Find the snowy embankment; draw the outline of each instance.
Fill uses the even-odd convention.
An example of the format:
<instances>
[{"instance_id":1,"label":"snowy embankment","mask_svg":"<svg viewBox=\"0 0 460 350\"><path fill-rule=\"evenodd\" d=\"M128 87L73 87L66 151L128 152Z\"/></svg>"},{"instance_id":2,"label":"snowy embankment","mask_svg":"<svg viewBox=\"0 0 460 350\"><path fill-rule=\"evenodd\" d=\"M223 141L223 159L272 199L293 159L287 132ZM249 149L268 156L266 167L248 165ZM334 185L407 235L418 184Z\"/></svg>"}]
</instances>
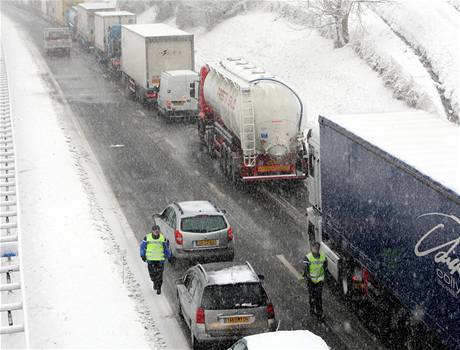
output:
<instances>
[{"instance_id":1,"label":"snowy embankment","mask_svg":"<svg viewBox=\"0 0 460 350\"><path fill-rule=\"evenodd\" d=\"M138 245L108 187L93 155L60 92L39 52L10 20L2 15L2 38L9 78L17 148L23 245L23 256L30 342L32 348L187 348L186 342L164 296L154 299L145 266L138 257ZM58 96L55 101L50 96Z\"/></svg>"},{"instance_id":2,"label":"snowy embankment","mask_svg":"<svg viewBox=\"0 0 460 350\"><path fill-rule=\"evenodd\" d=\"M421 61L434 73L434 79L439 81L438 89L452 109L448 114L449 119L458 121L460 105L459 99L460 79L460 13L454 6L444 1L420 0L397 0L375 7L376 11L396 33L409 43L411 49L419 56Z\"/></svg>"},{"instance_id":3,"label":"snowy embankment","mask_svg":"<svg viewBox=\"0 0 460 350\"><path fill-rule=\"evenodd\" d=\"M314 119L320 114L383 112L402 111L410 109L407 105L393 98L392 91L386 87L379 75L354 53L350 46L339 50L334 49L331 41L320 36L316 30L294 25L276 14L258 11L236 16L221 23L208 32L200 28L188 28L195 33L196 66L198 70L203 63L233 56L242 57L276 75L289 83L299 93L307 113L302 123L305 127L307 118Z\"/></svg>"}]
</instances>

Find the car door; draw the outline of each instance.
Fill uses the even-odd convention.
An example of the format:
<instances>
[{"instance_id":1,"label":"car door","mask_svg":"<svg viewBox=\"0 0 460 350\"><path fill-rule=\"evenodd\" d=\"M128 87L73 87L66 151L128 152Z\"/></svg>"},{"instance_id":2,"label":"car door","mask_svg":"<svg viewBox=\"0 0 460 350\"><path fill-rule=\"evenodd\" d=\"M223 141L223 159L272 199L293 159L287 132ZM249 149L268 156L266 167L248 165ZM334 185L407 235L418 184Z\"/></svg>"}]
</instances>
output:
<instances>
[{"instance_id":1,"label":"car door","mask_svg":"<svg viewBox=\"0 0 460 350\"><path fill-rule=\"evenodd\" d=\"M155 223L160 227L160 231L162 232L166 239L169 239L168 234L169 231L167 230L169 217L172 210L174 209L172 207L168 206L160 215L155 217Z\"/></svg>"},{"instance_id":2,"label":"car door","mask_svg":"<svg viewBox=\"0 0 460 350\"><path fill-rule=\"evenodd\" d=\"M184 280L184 289L182 295L182 301L183 299L182 305L184 316L184 318L190 327L191 323L190 320L194 319L193 318L193 311L194 307L192 305L193 298L193 294L196 288L197 282L197 278L196 274L191 270L186 276Z\"/></svg>"},{"instance_id":3,"label":"car door","mask_svg":"<svg viewBox=\"0 0 460 350\"><path fill-rule=\"evenodd\" d=\"M176 225L176 214L174 208L170 207L168 213L167 212L167 217L165 221L165 226L163 227L163 231L162 231L166 239L169 240L170 244L171 245L175 247L176 245L174 233L175 233Z\"/></svg>"}]
</instances>

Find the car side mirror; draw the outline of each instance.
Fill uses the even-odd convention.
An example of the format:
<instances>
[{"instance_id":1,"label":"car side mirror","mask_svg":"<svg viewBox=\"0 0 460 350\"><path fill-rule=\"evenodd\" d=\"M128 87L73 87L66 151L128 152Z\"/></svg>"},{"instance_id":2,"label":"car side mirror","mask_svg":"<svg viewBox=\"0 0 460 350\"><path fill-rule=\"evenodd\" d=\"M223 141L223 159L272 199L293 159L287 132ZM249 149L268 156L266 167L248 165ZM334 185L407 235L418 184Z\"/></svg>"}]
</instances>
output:
<instances>
[{"instance_id":1,"label":"car side mirror","mask_svg":"<svg viewBox=\"0 0 460 350\"><path fill-rule=\"evenodd\" d=\"M182 278L178 278L175 280L175 284L177 285L184 284L184 279Z\"/></svg>"},{"instance_id":2,"label":"car side mirror","mask_svg":"<svg viewBox=\"0 0 460 350\"><path fill-rule=\"evenodd\" d=\"M257 277L258 275L259 280L263 281L265 278L266 277L262 274L258 274Z\"/></svg>"},{"instance_id":3,"label":"car side mirror","mask_svg":"<svg viewBox=\"0 0 460 350\"><path fill-rule=\"evenodd\" d=\"M219 210L224 214L225 214L228 212L224 209Z\"/></svg>"},{"instance_id":4,"label":"car side mirror","mask_svg":"<svg viewBox=\"0 0 460 350\"><path fill-rule=\"evenodd\" d=\"M153 219L160 217L161 216L157 213L153 213L152 216Z\"/></svg>"}]
</instances>

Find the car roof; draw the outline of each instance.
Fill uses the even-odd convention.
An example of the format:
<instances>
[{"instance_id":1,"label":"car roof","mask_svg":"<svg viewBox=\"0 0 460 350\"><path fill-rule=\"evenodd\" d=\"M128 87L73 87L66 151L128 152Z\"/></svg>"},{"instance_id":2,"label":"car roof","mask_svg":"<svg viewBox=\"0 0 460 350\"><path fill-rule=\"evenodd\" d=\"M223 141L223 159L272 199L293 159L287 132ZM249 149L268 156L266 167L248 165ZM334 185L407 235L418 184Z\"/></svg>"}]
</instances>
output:
<instances>
[{"instance_id":1,"label":"car roof","mask_svg":"<svg viewBox=\"0 0 460 350\"><path fill-rule=\"evenodd\" d=\"M191 216L202 213L203 214L208 214L212 213L217 214L217 213L221 214L219 210L211 203L208 201L184 201L182 202L175 203L179 208L183 216Z\"/></svg>"},{"instance_id":2,"label":"car roof","mask_svg":"<svg viewBox=\"0 0 460 350\"><path fill-rule=\"evenodd\" d=\"M329 350L330 348L322 338L307 330L296 330L294 331L281 331L258 334L244 337L246 341L249 350L258 350L301 349L324 350Z\"/></svg>"},{"instance_id":3,"label":"car roof","mask_svg":"<svg viewBox=\"0 0 460 350\"><path fill-rule=\"evenodd\" d=\"M252 267L248 262L244 263L228 262L220 262L218 263L211 263L199 265L205 275L207 281L207 285L224 285L228 284L251 283L259 283L260 279Z\"/></svg>"}]
</instances>

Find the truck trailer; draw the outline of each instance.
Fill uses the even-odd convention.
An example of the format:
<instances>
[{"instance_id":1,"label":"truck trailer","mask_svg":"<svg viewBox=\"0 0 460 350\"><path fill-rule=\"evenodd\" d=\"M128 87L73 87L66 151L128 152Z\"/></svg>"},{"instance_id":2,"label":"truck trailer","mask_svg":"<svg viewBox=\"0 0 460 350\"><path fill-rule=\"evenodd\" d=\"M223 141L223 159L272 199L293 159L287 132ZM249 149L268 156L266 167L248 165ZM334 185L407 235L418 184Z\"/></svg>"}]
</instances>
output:
<instances>
[{"instance_id":1,"label":"truck trailer","mask_svg":"<svg viewBox=\"0 0 460 350\"><path fill-rule=\"evenodd\" d=\"M108 36L110 32L112 27L115 25L132 24L136 24L136 15L130 12L124 11L104 11L100 12L94 12L94 24L95 46L97 53L101 58L105 58L108 50Z\"/></svg>"},{"instance_id":2,"label":"truck trailer","mask_svg":"<svg viewBox=\"0 0 460 350\"><path fill-rule=\"evenodd\" d=\"M160 83L161 73L170 70L194 70L194 35L161 23L151 24L122 25L121 45L122 49L121 61L122 79L125 85L127 93L133 98L139 100L142 104L156 107Z\"/></svg>"},{"instance_id":3,"label":"truck trailer","mask_svg":"<svg viewBox=\"0 0 460 350\"><path fill-rule=\"evenodd\" d=\"M94 43L95 37L94 33L95 31L95 12L110 11L114 11L117 9L112 4L106 3L89 2L87 3L81 3L76 6L77 10L77 36L78 40L84 47L89 48L94 47Z\"/></svg>"},{"instance_id":4,"label":"truck trailer","mask_svg":"<svg viewBox=\"0 0 460 350\"><path fill-rule=\"evenodd\" d=\"M458 126L425 112L367 114L319 117L319 127L309 128L307 139L309 170L307 182L310 206L307 211L310 241L318 241L327 256L329 273L346 299L367 302L375 306L374 311L380 320L388 318L395 331L393 335L405 334L404 346L420 349L460 348L460 132Z\"/></svg>"},{"instance_id":5,"label":"truck trailer","mask_svg":"<svg viewBox=\"0 0 460 350\"><path fill-rule=\"evenodd\" d=\"M302 121L303 105L298 95L288 84L241 58L228 58L220 62L206 64L201 68L200 79L198 133L201 141L210 155L219 159L222 171L233 182L240 182L286 180L303 180L306 175L306 162L300 129Z\"/></svg>"}]
</instances>

